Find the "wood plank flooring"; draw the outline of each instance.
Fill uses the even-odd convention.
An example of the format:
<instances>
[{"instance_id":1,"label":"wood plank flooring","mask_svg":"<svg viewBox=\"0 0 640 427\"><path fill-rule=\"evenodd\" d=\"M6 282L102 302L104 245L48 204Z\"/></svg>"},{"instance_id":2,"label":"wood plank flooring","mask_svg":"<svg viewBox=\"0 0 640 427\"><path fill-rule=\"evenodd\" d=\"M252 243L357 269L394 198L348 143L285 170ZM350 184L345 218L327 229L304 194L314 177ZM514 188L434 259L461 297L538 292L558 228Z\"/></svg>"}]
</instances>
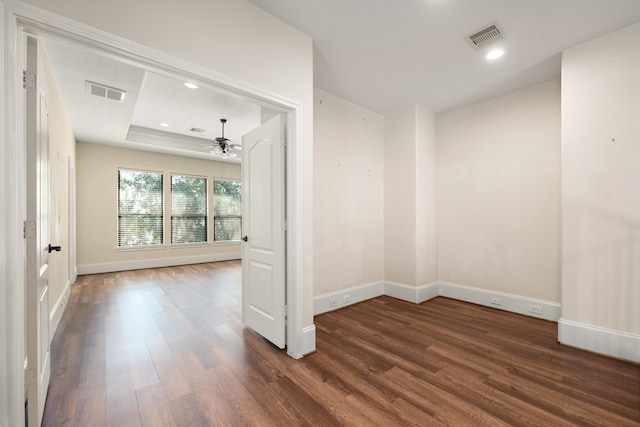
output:
<instances>
[{"instance_id":1,"label":"wood plank flooring","mask_svg":"<svg viewBox=\"0 0 640 427\"><path fill-rule=\"evenodd\" d=\"M640 365L625 362L558 345L557 324L440 297L417 305L384 296L316 317L317 352L295 361L241 325L241 265L236 261L84 276L72 287L70 301L52 345L52 373L43 426L226 426L239 425L272 426L538 425L542 426L589 425L623 426L640 425Z\"/></svg>"}]
</instances>

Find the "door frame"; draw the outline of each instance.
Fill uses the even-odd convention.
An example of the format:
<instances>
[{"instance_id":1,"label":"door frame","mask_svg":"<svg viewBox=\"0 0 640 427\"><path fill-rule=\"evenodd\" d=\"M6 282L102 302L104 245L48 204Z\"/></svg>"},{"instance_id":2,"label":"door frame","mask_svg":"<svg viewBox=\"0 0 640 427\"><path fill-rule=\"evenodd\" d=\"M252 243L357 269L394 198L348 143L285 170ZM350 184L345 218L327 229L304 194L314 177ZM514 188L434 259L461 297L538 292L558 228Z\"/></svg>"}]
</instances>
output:
<instances>
[{"instance_id":1,"label":"door frame","mask_svg":"<svg viewBox=\"0 0 640 427\"><path fill-rule=\"evenodd\" d=\"M252 86L217 73L208 68L189 62L33 6L12 0L0 0L0 20L4 28L0 32L0 107L0 126L3 143L1 147L4 189L3 204L7 209L0 211L0 252L5 256L0 259L0 279L5 285L0 288L0 353L0 358L7 362L0 365L0 384L6 384L0 390L0 412L6 414L11 425L24 425L25 295L24 289L26 262L22 223L26 217L25 195L26 183L25 165L24 104L21 84L24 55L20 40L24 28L31 34L57 37L113 55L164 75L195 79L220 89L246 98L280 112L286 117L287 144L286 161L286 190L288 231L286 241L286 294L288 311L286 333L288 354L295 359L303 357L309 333L303 326L303 189L302 106L300 102Z\"/></svg>"}]
</instances>

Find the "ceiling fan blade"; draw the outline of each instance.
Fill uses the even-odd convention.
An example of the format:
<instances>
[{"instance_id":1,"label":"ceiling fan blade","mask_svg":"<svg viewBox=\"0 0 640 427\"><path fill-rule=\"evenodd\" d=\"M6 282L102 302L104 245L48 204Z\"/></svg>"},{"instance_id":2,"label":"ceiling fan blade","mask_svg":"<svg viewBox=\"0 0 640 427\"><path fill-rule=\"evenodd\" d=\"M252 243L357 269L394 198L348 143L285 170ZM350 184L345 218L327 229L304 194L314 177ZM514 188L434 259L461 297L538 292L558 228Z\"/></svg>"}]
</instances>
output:
<instances>
[{"instance_id":1,"label":"ceiling fan blade","mask_svg":"<svg viewBox=\"0 0 640 427\"><path fill-rule=\"evenodd\" d=\"M198 146L200 147L195 147L192 149L193 151L204 152L208 152L213 151L218 144L214 143L212 143L208 145Z\"/></svg>"}]
</instances>

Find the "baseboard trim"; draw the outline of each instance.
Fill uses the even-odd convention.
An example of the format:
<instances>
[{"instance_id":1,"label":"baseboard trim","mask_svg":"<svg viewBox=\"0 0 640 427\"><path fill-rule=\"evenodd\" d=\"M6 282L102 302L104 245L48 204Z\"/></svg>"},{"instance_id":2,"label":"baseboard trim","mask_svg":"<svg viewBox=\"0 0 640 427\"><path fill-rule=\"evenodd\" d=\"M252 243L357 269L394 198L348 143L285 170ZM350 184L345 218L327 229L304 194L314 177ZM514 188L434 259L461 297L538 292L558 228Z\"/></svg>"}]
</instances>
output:
<instances>
[{"instance_id":1,"label":"baseboard trim","mask_svg":"<svg viewBox=\"0 0 640 427\"><path fill-rule=\"evenodd\" d=\"M440 296L446 297L529 316L557 322L560 317L560 304L553 302L467 286L446 282L434 282L417 287L395 282L387 281L383 282L375 282L325 294L314 297L314 315L320 314L338 309L369 299L384 295L418 304ZM539 312L530 312L530 306L537 308Z\"/></svg>"},{"instance_id":2,"label":"baseboard trim","mask_svg":"<svg viewBox=\"0 0 640 427\"><path fill-rule=\"evenodd\" d=\"M381 280L380 282L374 282L320 295L314 297L314 315L320 314L338 309L360 302L383 295L384 293L384 285Z\"/></svg>"},{"instance_id":3,"label":"baseboard trim","mask_svg":"<svg viewBox=\"0 0 640 427\"><path fill-rule=\"evenodd\" d=\"M316 351L316 329L315 325L311 325L303 328L302 333L302 354L305 355L312 353Z\"/></svg>"},{"instance_id":4,"label":"baseboard trim","mask_svg":"<svg viewBox=\"0 0 640 427\"><path fill-rule=\"evenodd\" d=\"M440 282L440 296L446 297L459 300L529 316L557 322L560 317L561 306L559 303L531 298L505 293L445 282ZM536 310L538 311L531 311L531 307Z\"/></svg>"},{"instance_id":5,"label":"baseboard trim","mask_svg":"<svg viewBox=\"0 0 640 427\"><path fill-rule=\"evenodd\" d=\"M56 332L61 320L67 305L69 299L71 282L68 281L62 293L56 302L53 308L50 313L49 328L49 342L51 342Z\"/></svg>"},{"instance_id":6,"label":"baseboard trim","mask_svg":"<svg viewBox=\"0 0 640 427\"><path fill-rule=\"evenodd\" d=\"M211 262L223 261L241 259L241 252L229 252L227 253L221 253L180 257L164 258L141 260L126 261L107 263L78 265L77 270L78 275L96 274L140 269L166 267Z\"/></svg>"},{"instance_id":7,"label":"baseboard trim","mask_svg":"<svg viewBox=\"0 0 640 427\"><path fill-rule=\"evenodd\" d=\"M570 346L594 352L613 357L640 363L640 335L623 332L572 321L560 318L558 322L558 338L560 343Z\"/></svg>"},{"instance_id":8,"label":"baseboard trim","mask_svg":"<svg viewBox=\"0 0 640 427\"><path fill-rule=\"evenodd\" d=\"M434 282L417 287L394 282L384 282L384 295L415 303L421 303L436 297L441 296L504 310L557 322L560 316L560 304L552 302L525 297L446 282ZM530 305L538 308L540 312L530 312Z\"/></svg>"},{"instance_id":9,"label":"baseboard trim","mask_svg":"<svg viewBox=\"0 0 640 427\"><path fill-rule=\"evenodd\" d=\"M440 294L440 285L437 281L429 284L422 285L417 288L417 303L421 303L429 300L439 296Z\"/></svg>"},{"instance_id":10,"label":"baseboard trim","mask_svg":"<svg viewBox=\"0 0 640 427\"><path fill-rule=\"evenodd\" d=\"M438 282L434 282L416 287L395 282L388 282L384 282L384 295L410 302L416 303L420 303L439 296L440 292Z\"/></svg>"}]
</instances>

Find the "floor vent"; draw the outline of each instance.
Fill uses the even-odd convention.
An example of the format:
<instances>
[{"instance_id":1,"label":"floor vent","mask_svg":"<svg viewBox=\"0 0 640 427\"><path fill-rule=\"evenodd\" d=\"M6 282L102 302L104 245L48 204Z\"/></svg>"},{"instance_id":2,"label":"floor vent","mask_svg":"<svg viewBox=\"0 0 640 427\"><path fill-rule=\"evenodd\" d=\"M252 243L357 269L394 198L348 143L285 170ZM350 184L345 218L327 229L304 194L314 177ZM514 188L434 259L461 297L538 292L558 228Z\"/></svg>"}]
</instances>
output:
<instances>
[{"instance_id":1,"label":"floor vent","mask_svg":"<svg viewBox=\"0 0 640 427\"><path fill-rule=\"evenodd\" d=\"M503 32L498 28L497 24L493 24L477 32L466 37L465 38L472 47L477 50L497 40L504 38Z\"/></svg>"},{"instance_id":2,"label":"floor vent","mask_svg":"<svg viewBox=\"0 0 640 427\"><path fill-rule=\"evenodd\" d=\"M124 102L126 91L90 81L86 81L86 86L87 92L91 94L96 96L113 100L120 102Z\"/></svg>"}]
</instances>

